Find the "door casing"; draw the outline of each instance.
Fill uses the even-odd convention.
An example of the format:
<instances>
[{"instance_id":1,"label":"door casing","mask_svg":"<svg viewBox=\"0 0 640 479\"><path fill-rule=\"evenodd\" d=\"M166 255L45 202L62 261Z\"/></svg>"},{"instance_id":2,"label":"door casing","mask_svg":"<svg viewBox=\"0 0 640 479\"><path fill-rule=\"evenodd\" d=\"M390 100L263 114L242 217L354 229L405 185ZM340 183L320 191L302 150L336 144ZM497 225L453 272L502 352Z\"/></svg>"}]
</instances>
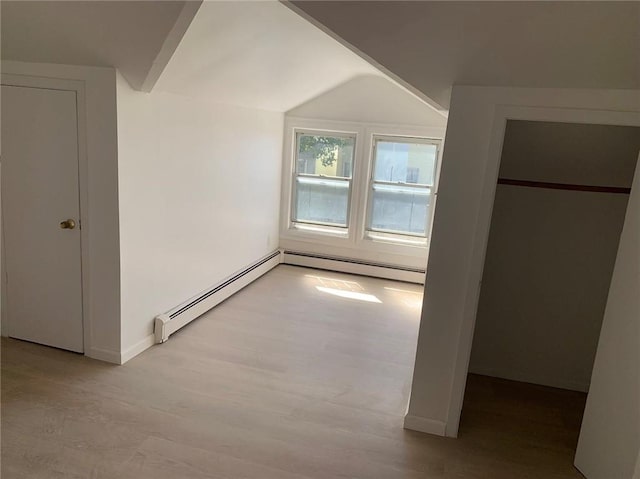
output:
<instances>
[{"instance_id":1,"label":"door casing","mask_svg":"<svg viewBox=\"0 0 640 479\"><path fill-rule=\"evenodd\" d=\"M457 367L454 373L454 380L447 427L452 436L457 436L469 364L477 311L481 281L483 273L498 176L507 121L512 120L559 122L582 124L604 124L618 126L640 126L640 115L634 112L608 111L585 109L555 108L546 108L522 106L501 106L496 106L488 155L489 160L484 180L483 199L480 209L474 249L474 266L469 277L468 289L474 289L474 294L468 297L465 307L472 311L472 323L464 325L463 334L459 343ZM636 168L640 171L640 164Z\"/></svg>"},{"instance_id":2,"label":"door casing","mask_svg":"<svg viewBox=\"0 0 640 479\"><path fill-rule=\"evenodd\" d=\"M481 280L505 127L507 119L522 120L640 126L640 97L637 90L596 90L549 88L485 87L456 85L453 90L439 189L439 193L430 245L426 289L431 293L425 296L422 313L410 400L404 424L405 428L433 434L453 437L457 436L472 342Z\"/></svg>"},{"instance_id":3,"label":"door casing","mask_svg":"<svg viewBox=\"0 0 640 479\"><path fill-rule=\"evenodd\" d=\"M74 80L9 74L0 74L0 85L59 90L76 92L76 107L79 175L78 177L80 220L82 226L80 230L81 260L82 317L83 331L83 340L85 355L91 344L90 300L89 296L90 288L90 259L88 250L89 240L89 233L91 226L88 211L88 160L86 138L86 104L84 82ZM5 315L7 298L6 294L5 249L4 242L2 242L2 299L1 303L2 311L1 316ZM2 336L8 336L7 321L0 323Z\"/></svg>"}]
</instances>

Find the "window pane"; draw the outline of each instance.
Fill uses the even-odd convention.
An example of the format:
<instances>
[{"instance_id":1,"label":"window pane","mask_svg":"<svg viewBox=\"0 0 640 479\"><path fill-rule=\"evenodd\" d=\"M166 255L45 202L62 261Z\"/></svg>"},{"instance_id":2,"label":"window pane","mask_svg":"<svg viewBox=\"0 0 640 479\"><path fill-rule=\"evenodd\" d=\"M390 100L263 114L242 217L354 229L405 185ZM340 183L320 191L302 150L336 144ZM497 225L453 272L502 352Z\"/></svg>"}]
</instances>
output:
<instances>
[{"instance_id":1,"label":"window pane","mask_svg":"<svg viewBox=\"0 0 640 479\"><path fill-rule=\"evenodd\" d=\"M376 144L376 149L374 181L413 183L416 184L433 185L437 151L436 145L415 143L386 141L378 140Z\"/></svg>"},{"instance_id":2,"label":"window pane","mask_svg":"<svg viewBox=\"0 0 640 479\"><path fill-rule=\"evenodd\" d=\"M297 156L297 173L350 178L352 174L352 168L355 138L345 137L319 136L300 134L298 135Z\"/></svg>"},{"instance_id":3,"label":"window pane","mask_svg":"<svg viewBox=\"0 0 640 479\"><path fill-rule=\"evenodd\" d=\"M326 178L319 178L297 177L295 186L296 190L295 194L296 202L294 221L322 223L339 226L347 226L347 219L349 188L349 182L344 180L334 180Z\"/></svg>"},{"instance_id":4,"label":"window pane","mask_svg":"<svg viewBox=\"0 0 640 479\"><path fill-rule=\"evenodd\" d=\"M430 190L426 188L417 188L374 184L373 188L371 220L370 228L374 230L412 234L425 236L427 231L429 207L431 197Z\"/></svg>"}]
</instances>

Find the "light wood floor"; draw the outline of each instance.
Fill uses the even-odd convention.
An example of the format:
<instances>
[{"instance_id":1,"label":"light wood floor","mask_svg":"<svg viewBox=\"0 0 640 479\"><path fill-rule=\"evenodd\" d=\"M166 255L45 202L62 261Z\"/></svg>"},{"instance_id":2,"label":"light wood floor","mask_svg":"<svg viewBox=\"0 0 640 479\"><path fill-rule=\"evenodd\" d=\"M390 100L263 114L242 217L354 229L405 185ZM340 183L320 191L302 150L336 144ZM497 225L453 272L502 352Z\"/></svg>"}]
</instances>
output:
<instances>
[{"instance_id":1,"label":"light wood floor","mask_svg":"<svg viewBox=\"0 0 640 479\"><path fill-rule=\"evenodd\" d=\"M571 467L584 401L582 394L470 375L459 439L443 439L401 429L408 396L422 296L419 286L286 266L279 267L160 345L152 348L123 366L113 366L70 353L14 340L2 340L2 479L75 478L197 479L208 478L300 479L305 478L412 478L553 479L582 477Z\"/></svg>"}]
</instances>

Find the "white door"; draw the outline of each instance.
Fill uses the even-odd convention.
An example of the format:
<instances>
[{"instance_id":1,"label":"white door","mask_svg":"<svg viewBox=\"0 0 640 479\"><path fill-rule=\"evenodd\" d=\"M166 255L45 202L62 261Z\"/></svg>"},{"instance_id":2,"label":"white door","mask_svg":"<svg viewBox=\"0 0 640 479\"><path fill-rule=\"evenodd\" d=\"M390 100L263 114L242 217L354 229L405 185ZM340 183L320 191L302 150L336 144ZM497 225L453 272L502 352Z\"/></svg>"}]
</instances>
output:
<instances>
[{"instance_id":1,"label":"white door","mask_svg":"<svg viewBox=\"0 0 640 479\"><path fill-rule=\"evenodd\" d=\"M6 316L8 336L77 352L83 352L82 294L81 277L81 243L79 219L78 149L76 92L72 91L2 85L1 93L2 183L1 187L6 281Z\"/></svg>"},{"instance_id":2,"label":"white door","mask_svg":"<svg viewBox=\"0 0 640 479\"><path fill-rule=\"evenodd\" d=\"M575 461L576 467L589 479L631 479L640 475L640 440L640 157L628 205L611 283L586 406Z\"/></svg>"}]
</instances>

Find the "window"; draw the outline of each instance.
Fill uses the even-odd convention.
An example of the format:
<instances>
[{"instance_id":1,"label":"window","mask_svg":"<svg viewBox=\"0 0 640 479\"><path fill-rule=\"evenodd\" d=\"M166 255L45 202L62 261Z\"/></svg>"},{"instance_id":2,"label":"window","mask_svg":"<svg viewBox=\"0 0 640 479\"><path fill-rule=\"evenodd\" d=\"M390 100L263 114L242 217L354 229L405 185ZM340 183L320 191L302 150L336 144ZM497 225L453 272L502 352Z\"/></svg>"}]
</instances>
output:
<instances>
[{"instance_id":1,"label":"window","mask_svg":"<svg viewBox=\"0 0 640 479\"><path fill-rule=\"evenodd\" d=\"M346 255L351 251L359 251L370 259L380 252L380 262L393 262L394 258L386 255L400 254L409 257L423 257L428 245L427 241L436 194L437 173L444 129L415 127L297 118L288 118L285 124L285 140L289 146L284 152L284 167L282 173L282 196L280 226L282 247L302 251L310 247L320 250L327 246L327 254Z\"/></svg>"},{"instance_id":2,"label":"window","mask_svg":"<svg viewBox=\"0 0 640 479\"><path fill-rule=\"evenodd\" d=\"M294 183L292 199L292 222L298 224L321 225L329 227L346 229L349 225L349 211L355 143L355 137L347 134L321 134L297 132L296 137Z\"/></svg>"},{"instance_id":3,"label":"window","mask_svg":"<svg viewBox=\"0 0 640 479\"><path fill-rule=\"evenodd\" d=\"M373 161L369 192L368 215L366 225L366 229L370 236L392 237L398 235L426 238L430 221L430 206L439 146L433 141L415 138L383 137L373 136Z\"/></svg>"}]
</instances>

